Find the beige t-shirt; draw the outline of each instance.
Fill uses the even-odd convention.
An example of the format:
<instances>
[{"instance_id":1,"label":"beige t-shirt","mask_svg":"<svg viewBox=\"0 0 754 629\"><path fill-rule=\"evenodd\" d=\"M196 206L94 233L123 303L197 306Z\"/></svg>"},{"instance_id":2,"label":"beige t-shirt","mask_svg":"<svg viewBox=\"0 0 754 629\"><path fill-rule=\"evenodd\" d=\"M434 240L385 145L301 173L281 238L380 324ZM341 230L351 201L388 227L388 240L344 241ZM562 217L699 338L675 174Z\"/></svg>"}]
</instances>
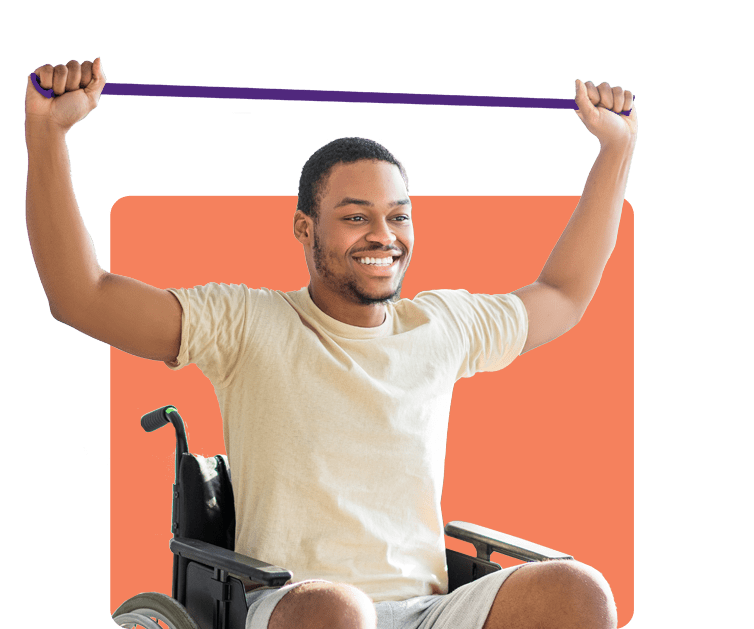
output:
<instances>
[{"instance_id":1,"label":"beige t-shirt","mask_svg":"<svg viewBox=\"0 0 754 629\"><path fill-rule=\"evenodd\" d=\"M170 289L183 307L181 348L173 370L194 362L214 385L223 419L225 443L232 474L236 507L236 551L291 570L294 582L315 578L356 585L377 602L448 592L441 500L448 419L453 385L460 378L505 367L520 353L528 333L525 305L514 295L483 295L451 290L429 291L387 305L386 322L375 328L354 327L327 316L313 303L306 288L291 293L214 283L192 289Z\"/></svg>"}]
</instances>

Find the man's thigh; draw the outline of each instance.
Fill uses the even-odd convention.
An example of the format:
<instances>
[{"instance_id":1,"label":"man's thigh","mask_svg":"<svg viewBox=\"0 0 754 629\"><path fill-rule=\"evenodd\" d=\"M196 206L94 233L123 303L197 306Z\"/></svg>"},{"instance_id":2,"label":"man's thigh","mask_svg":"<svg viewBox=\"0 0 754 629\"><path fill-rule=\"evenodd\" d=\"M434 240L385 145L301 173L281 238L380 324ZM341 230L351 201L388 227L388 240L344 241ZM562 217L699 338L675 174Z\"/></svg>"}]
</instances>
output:
<instances>
[{"instance_id":1,"label":"man's thigh","mask_svg":"<svg viewBox=\"0 0 754 629\"><path fill-rule=\"evenodd\" d=\"M386 625L384 629L434 629L482 629L489 614L498 592L503 582L521 566L513 566L485 576L461 587L449 594L433 596L436 602L425 611L421 618L406 618L404 624Z\"/></svg>"},{"instance_id":2,"label":"man's thigh","mask_svg":"<svg viewBox=\"0 0 754 629\"><path fill-rule=\"evenodd\" d=\"M376 620L374 605L370 598L362 591L352 585L313 579L292 584L279 588L260 588L247 593L247 602L249 606L246 622L246 629L374 629Z\"/></svg>"}]
</instances>

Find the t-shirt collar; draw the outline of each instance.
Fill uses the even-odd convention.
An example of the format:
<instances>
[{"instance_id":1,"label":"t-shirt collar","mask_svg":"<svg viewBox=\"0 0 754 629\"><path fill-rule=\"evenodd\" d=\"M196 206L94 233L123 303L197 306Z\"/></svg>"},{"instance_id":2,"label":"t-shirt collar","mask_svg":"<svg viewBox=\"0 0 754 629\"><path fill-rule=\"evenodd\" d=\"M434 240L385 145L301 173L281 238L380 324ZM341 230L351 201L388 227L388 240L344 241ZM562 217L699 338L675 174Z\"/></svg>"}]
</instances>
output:
<instances>
[{"instance_id":1,"label":"t-shirt collar","mask_svg":"<svg viewBox=\"0 0 754 629\"><path fill-rule=\"evenodd\" d=\"M309 315L328 331L338 336L353 339L366 339L377 338L389 335L392 328L393 312L393 305L389 301L386 305L386 316L384 321L381 325L374 327L366 327L354 326L340 321L331 317L321 310L312 300L307 286L298 291L301 304Z\"/></svg>"}]
</instances>

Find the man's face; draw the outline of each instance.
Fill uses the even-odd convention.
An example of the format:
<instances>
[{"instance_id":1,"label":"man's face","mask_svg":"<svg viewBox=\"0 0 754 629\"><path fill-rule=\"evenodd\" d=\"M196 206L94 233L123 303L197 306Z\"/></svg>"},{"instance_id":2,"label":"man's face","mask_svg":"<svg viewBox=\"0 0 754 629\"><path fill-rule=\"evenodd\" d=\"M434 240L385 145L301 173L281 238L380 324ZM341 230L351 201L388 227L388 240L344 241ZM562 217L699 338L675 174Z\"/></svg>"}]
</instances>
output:
<instances>
[{"instance_id":1,"label":"man's face","mask_svg":"<svg viewBox=\"0 0 754 629\"><path fill-rule=\"evenodd\" d=\"M318 207L318 219L312 226L311 260L307 254L312 282L312 290L321 298L362 305L379 304L398 296L403 278L408 266L413 246L413 228L411 220L411 207L404 181L397 166L386 162L369 160L362 160L355 163L334 165L328 177Z\"/></svg>"}]
</instances>

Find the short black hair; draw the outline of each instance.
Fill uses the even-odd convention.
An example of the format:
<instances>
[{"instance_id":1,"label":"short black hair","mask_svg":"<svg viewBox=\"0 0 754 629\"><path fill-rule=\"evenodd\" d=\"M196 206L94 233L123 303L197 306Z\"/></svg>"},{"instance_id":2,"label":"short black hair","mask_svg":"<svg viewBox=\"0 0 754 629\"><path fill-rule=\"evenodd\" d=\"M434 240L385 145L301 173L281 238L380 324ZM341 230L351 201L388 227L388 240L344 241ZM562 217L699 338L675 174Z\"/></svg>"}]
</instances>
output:
<instances>
[{"instance_id":1,"label":"short black hair","mask_svg":"<svg viewBox=\"0 0 754 629\"><path fill-rule=\"evenodd\" d=\"M299 183L299 189L297 209L316 220L318 216L318 203L328 176L333 166L339 163L351 163L362 160L375 160L387 162L397 166L408 190L408 177L403 166L392 153L383 146L369 139L352 137L334 140L316 151L307 161L303 167Z\"/></svg>"}]
</instances>

